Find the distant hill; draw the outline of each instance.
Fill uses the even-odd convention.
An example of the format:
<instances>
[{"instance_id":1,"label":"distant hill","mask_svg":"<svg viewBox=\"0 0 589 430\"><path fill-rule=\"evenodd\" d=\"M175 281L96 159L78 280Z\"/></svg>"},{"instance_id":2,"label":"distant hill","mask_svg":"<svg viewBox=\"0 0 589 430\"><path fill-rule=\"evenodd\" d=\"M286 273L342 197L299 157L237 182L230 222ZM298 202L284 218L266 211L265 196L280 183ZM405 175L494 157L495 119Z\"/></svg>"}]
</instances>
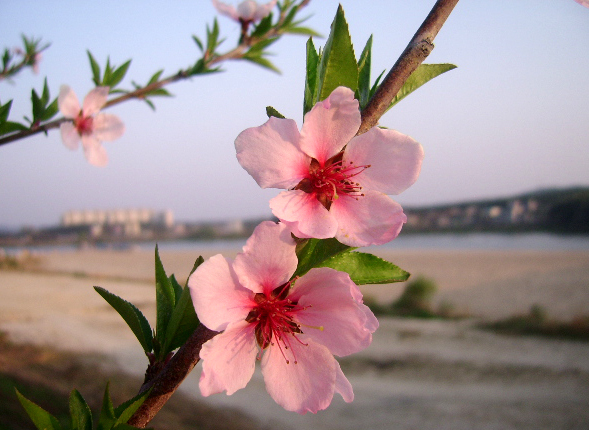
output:
<instances>
[{"instance_id":1,"label":"distant hill","mask_svg":"<svg viewBox=\"0 0 589 430\"><path fill-rule=\"evenodd\" d=\"M520 232L542 231L565 234L589 234L589 187L573 187L562 189L545 189L504 198L485 199L449 204L424 207L405 208L408 220L403 232L452 232L465 231Z\"/></svg>"}]
</instances>

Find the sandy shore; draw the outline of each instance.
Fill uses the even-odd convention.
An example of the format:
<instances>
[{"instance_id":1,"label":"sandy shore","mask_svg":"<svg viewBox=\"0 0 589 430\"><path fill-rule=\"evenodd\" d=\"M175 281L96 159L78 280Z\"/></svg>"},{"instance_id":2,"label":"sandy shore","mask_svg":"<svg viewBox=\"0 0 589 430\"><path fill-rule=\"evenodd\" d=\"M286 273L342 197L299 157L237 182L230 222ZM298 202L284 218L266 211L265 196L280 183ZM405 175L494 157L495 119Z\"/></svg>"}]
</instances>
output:
<instances>
[{"instance_id":1,"label":"sandy shore","mask_svg":"<svg viewBox=\"0 0 589 430\"><path fill-rule=\"evenodd\" d=\"M238 406L272 427L310 429L414 429L589 429L589 344L545 339L500 336L476 329L472 320L454 321L422 321L383 319L370 348L356 356L342 360L342 366L354 386L356 399L350 406L337 398L329 409L316 415L300 416L285 412L273 403L265 392L258 372L249 387L232 396L216 395L205 400L211 404ZM7 331L12 340L53 346L61 349L106 354L105 367L115 366L133 374L143 374L146 359L131 332L120 318L91 287L99 285L137 305L153 324L154 318L153 253L141 251L86 251L44 254L39 267L43 272L0 271L0 330ZM436 280L439 290L435 301L452 303L456 309L486 319L495 319L528 311L532 304L541 304L554 319L589 313L589 252L467 251L378 251L380 255L416 275ZM190 252L161 252L168 273L185 280L198 253ZM394 299L402 289L402 285L365 286L364 293L384 302ZM184 383L183 389L198 396L199 367ZM226 250L225 255L234 256L237 250Z\"/></svg>"}]
</instances>

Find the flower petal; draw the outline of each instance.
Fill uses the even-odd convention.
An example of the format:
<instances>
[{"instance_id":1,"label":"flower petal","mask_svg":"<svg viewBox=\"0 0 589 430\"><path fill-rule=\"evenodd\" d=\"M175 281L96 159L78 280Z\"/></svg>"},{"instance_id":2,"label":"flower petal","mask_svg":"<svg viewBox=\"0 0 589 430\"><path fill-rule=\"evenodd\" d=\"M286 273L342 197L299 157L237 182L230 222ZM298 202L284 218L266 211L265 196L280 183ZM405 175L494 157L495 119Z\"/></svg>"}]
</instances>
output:
<instances>
[{"instance_id":1,"label":"flower petal","mask_svg":"<svg viewBox=\"0 0 589 430\"><path fill-rule=\"evenodd\" d=\"M254 373L256 357L258 350L254 333L255 325L240 321L228 326L224 332L215 336L204 344L200 352L200 357L203 361L203 368L199 383L200 390L204 397L224 391L229 395L246 386Z\"/></svg>"},{"instance_id":2,"label":"flower petal","mask_svg":"<svg viewBox=\"0 0 589 430\"><path fill-rule=\"evenodd\" d=\"M370 165L353 179L366 188L382 192L386 194L399 194L413 184L418 179L424 154L422 146L411 137L394 130L387 130L374 127L367 132L352 139L346 148L343 158L344 165L351 160L355 166Z\"/></svg>"},{"instance_id":3,"label":"flower petal","mask_svg":"<svg viewBox=\"0 0 589 430\"><path fill-rule=\"evenodd\" d=\"M217 0L212 0L213 4L213 5L217 11L221 14L229 17L237 21L239 21L239 16L236 9L232 6L224 3Z\"/></svg>"},{"instance_id":4,"label":"flower petal","mask_svg":"<svg viewBox=\"0 0 589 430\"><path fill-rule=\"evenodd\" d=\"M253 17L253 21L258 21L266 17L271 11L275 6L277 2L277 0L273 0L265 4L257 6L255 13Z\"/></svg>"},{"instance_id":5,"label":"flower petal","mask_svg":"<svg viewBox=\"0 0 589 430\"><path fill-rule=\"evenodd\" d=\"M80 112L81 108L77 97L73 91L70 87L66 85L61 85L58 97L58 106L60 111L64 116L65 118L72 119L76 118Z\"/></svg>"},{"instance_id":6,"label":"flower petal","mask_svg":"<svg viewBox=\"0 0 589 430\"><path fill-rule=\"evenodd\" d=\"M310 340L307 344L301 344L296 339L291 341L288 350L281 349L276 342L268 348L262 359L262 371L268 392L277 403L287 410L304 414L308 412L315 413L328 407L331 402L335 390L337 362L327 348ZM288 353L288 362L283 352ZM296 356L296 361L292 358Z\"/></svg>"},{"instance_id":7,"label":"flower petal","mask_svg":"<svg viewBox=\"0 0 589 430\"><path fill-rule=\"evenodd\" d=\"M80 140L80 136L72 122L65 122L60 125L60 129L62 141L67 148L71 150L75 150L78 148Z\"/></svg>"},{"instance_id":8,"label":"flower petal","mask_svg":"<svg viewBox=\"0 0 589 430\"><path fill-rule=\"evenodd\" d=\"M365 196L356 199L345 195L334 201L331 206L330 211L336 219L338 224L338 229L335 236L341 243L355 247L384 244L394 239L399 233L407 218L399 204L386 195L377 191L370 190L365 192Z\"/></svg>"},{"instance_id":9,"label":"flower petal","mask_svg":"<svg viewBox=\"0 0 589 430\"><path fill-rule=\"evenodd\" d=\"M99 141L112 141L122 136L125 130L124 124L117 116L110 114L106 114L100 113L93 118L93 132Z\"/></svg>"},{"instance_id":10,"label":"flower petal","mask_svg":"<svg viewBox=\"0 0 589 430\"><path fill-rule=\"evenodd\" d=\"M82 110L85 117L91 116L99 112L100 110L106 103L109 91L109 87L96 87L87 94L84 100Z\"/></svg>"},{"instance_id":11,"label":"flower petal","mask_svg":"<svg viewBox=\"0 0 589 430\"><path fill-rule=\"evenodd\" d=\"M233 322L244 320L253 306L252 295L250 291L241 286L231 265L231 261L218 254L201 264L189 278L188 284L195 310L201 322L208 328L215 331L221 331L226 329L227 325Z\"/></svg>"},{"instance_id":12,"label":"flower petal","mask_svg":"<svg viewBox=\"0 0 589 430\"><path fill-rule=\"evenodd\" d=\"M289 191L284 191L270 200L270 207L274 215L287 224L292 230L297 232L296 236L303 238L317 238L321 239L334 237L337 230L337 222L330 212L311 194L306 193L300 190L291 190Z\"/></svg>"},{"instance_id":13,"label":"flower petal","mask_svg":"<svg viewBox=\"0 0 589 430\"><path fill-rule=\"evenodd\" d=\"M295 120L271 117L263 126L245 129L236 139L235 144L237 155L237 159L242 166L256 181L263 188L277 188L288 189L293 187L309 173L310 158L299 149L299 132Z\"/></svg>"},{"instance_id":14,"label":"flower petal","mask_svg":"<svg viewBox=\"0 0 589 430\"><path fill-rule=\"evenodd\" d=\"M339 393L343 398L345 402L349 403L354 400L354 396L353 389L351 384L345 376L340 366L336 361L337 364L336 373L335 392Z\"/></svg>"},{"instance_id":15,"label":"flower petal","mask_svg":"<svg viewBox=\"0 0 589 430\"><path fill-rule=\"evenodd\" d=\"M295 251L295 243L286 225L265 221L258 225L244 247L243 252L236 256L233 267L241 284L255 293L264 293L269 295L272 290L287 282L295 271L298 263Z\"/></svg>"},{"instance_id":16,"label":"flower petal","mask_svg":"<svg viewBox=\"0 0 589 430\"><path fill-rule=\"evenodd\" d=\"M297 322L301 324L305 339L310 338L328 348L332 354L340 356L348 355L362 350L369 346L372 340L371 331L366 329L367 317L351 293L351 288L355 285L347 273L341 272L328 268L314 268L295 282L294 287L288 298L304 309L296 313Z\"/></svg>"},{"instance_id":17,"label":"flower petal","mask_svg":"<svg viewBox=\"0 0 589 430\"><path fill-rule=\"evenodd\" d=\"M253 21L258 5L254 0L243 0L237 7L237 13L240 19L244 21Z\"/></svg>"},{"instance_id":18,"label":"flower petal","mask_svg":"<svg viewBox=\"0 0 589 430\"><path fill-rule=\"evenodd\" d=\"M108 156L105 149L97 138L93 135L82 135L82 144L84 151L85 156L88 162L93 165L100 167L104 167L108 162Z\"/></svg>"},{"instance_id":19,"label":"flower petal","mask_svg":"<svg viewBox=\"0 0 589 430\"><path fill-rule=\"evenodd\" d=\"M354 92L348 88L338 87L323 101L316 104L305 116L300 135L300 148L308 155L318 160L321 165L328 159L337 154L356 134L359 128L361 121L358 102L354 97Z\"/></svg>"}]
</instances>

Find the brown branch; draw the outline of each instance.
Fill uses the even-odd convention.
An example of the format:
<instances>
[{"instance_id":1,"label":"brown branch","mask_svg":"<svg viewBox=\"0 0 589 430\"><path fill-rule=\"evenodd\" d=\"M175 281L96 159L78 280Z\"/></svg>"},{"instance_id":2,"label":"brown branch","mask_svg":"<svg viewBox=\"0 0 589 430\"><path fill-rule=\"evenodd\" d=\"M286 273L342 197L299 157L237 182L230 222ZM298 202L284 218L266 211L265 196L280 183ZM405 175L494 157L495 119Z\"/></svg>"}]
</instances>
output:
<instances>
[{"instance_id":1,"label":"brown branch","mask_svg":"<svg viewBox=\"0 0 589 430\"><path fill-rule=\"evenodd\" d=\"M188 340L175 354L161 372L153 379L142 386L140 392L144 392L151 388L151 391L147 399L131 418L127 423L136 427L143 428L150 422L169 399L185 378L199 361L199 355L202 345L218 333L207 328L201 324L197 328Z\"/></svg>"},{"instance_id":2,"label":"brown branch","mask_svg":"<svg viewBox=\"0 0 589 430\"><path fill-rule=\"evenodd\" d=\"M437 0L433 8L413 37L376 92L362 112L362 122L357 134L362 134L376 125L407 79L434 49L433 41L455 6L459 0Z\"/></svg>"}]
</instances>

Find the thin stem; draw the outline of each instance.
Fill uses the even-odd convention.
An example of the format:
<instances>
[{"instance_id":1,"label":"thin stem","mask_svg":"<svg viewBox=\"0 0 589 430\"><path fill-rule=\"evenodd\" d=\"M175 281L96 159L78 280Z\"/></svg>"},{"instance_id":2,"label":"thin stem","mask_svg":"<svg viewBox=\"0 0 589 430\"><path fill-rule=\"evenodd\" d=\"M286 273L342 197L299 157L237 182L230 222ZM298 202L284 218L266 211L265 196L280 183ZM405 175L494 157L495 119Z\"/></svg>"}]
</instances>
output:
<instances>
[{"instance_id":1,"label":"thin stem","mask_svg":"<svg viewBox=\"0 0 589 430\"><path fill-rule=\"evenodd\" d=\"M160 373L154 378L146 383L141 387L140 392L144 392L151 388L151 392L146 400L142 405L135 413L127 423L133 426L143 428L151 421L172 395L177 389L185 378L199 361L199 355L202 345L218 333L207 328L201 323L186 342L176 353Z\"/></svg>"},{"instance_id":2,"label":"thin stem","mask_svg":"<svg viewBox=\"0 0 589 430\"><path fill-rule=\"evenodd\" d=\"M276 24L264 36L255 38L249 37L245 38L238 46L222 55L215 55L207 59L207 57L213 53L206 52L203 57L208 67L221 63L228 60L235 60L242 59L249 48L259 42L285 34L281 27L286 17L286 11L282 11ZM190 69L182 70L175 74L146 86L124 94L108 101L103 108L107 108L131 99L142 99L149 95L150 92L175 82L189 78L196 75L190 73ZM63 117L56 120L43 124L38 125L28 130L17 132L4 137L0 137L0 146L43 132L47 133L48 130L59 127L61 123L69 120ZM304 0L296 6L297 12L308 4L310 0Z\"/></svg>"},{"instance_id":3,"label":"thin stem","mask_svg":"<svg viewBox=\"0 0 589 430\"><path fill-rule=\"evenodd\" d=\"M434 49L433 41L455 6L459 0L437 0L433 8L413 37L376 92L362 112L362 122L357 135L364 133L376 125L407 79Z\"/></svg>"}]
</instances>

